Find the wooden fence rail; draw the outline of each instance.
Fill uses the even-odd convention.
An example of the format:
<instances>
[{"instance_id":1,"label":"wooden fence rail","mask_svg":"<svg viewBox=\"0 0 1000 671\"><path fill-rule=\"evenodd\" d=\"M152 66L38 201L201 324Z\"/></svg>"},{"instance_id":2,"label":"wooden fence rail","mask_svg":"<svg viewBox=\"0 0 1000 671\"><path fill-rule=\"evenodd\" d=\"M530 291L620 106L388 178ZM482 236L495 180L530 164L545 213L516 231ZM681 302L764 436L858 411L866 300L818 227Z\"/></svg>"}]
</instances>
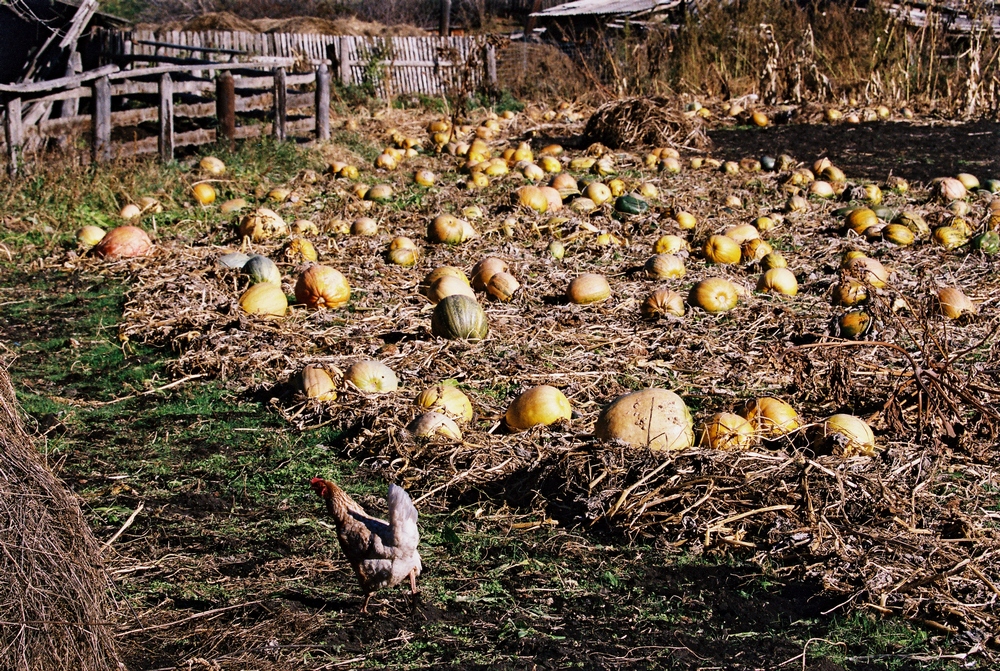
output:
<instances>
[{"instance_id":1,"label":"wooden fence rail","mask_svg":"<svg viewBox=\"0 0 1000 671\"><path fill-rule=\"evenodd\" d=\"M10 174L16 174L23 160L22 150L29 140L38 143L47 138L90 132L92 161L104 161L115 155L124 156L158 152L163 161L172 160L177 147L205 144L225 139L231 141L270 134L281 142L289 135L313 131L318 139L329 139L330 70L322 61L312 72L288 75L287 68L294 64L291 59L267 58L252 62L216 62L193 65L169 65L120 71L117 66L106 66L96 71L62 79L21 85L0 85L0 95L4 100L4 152ZM45 120L29 126L23 123L25 103L77 100L91 98L91 113ZM158 133L129 141L112 142L112 128L131 128L154 120L158 125ZM157 96L157 105L112 111L112 97L148 96ZM217 128L202 128L180 133L175 132L176 119L202 119L218 117ZM269 112L270 121L236 126L236 113ZM216 77L174 82L173 75L188 79L193 69L209 69L217 72ZM178 94L192 94L208 101L175 105ZM303 92L295 89L309 86L315 91ZM289 120L289 111L297 112L296 118Z\"/></svg>"}]
</instances>

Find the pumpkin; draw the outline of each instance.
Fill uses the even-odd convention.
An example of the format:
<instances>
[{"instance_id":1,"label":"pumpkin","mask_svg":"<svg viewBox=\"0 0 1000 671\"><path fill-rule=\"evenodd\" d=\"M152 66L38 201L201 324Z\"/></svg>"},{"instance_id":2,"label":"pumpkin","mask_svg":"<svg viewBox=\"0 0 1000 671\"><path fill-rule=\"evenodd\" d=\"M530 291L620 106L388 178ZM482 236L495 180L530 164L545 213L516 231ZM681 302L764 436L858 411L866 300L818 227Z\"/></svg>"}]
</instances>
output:
<instances>
[{"instance_id":1,"label":"pumpkin","mask_svg":"<svg viewBox=\"0 0 1000 671\"><path fill-rule=\"evenodd\" d=\"M271 190L267 195L268 199L275 203L281 203L289 199L292 194L292 190L285 187L279 187Z\"/></svg>"},{"instance_id":2,"label":"pumpkin","mask_svg":"<svg viewBox=\"0 0 1000 671\"><path fill-rule=\"evenodd\" d=\"M576 179L571 175L567 173L560 173L551 179L550 186L558 191L563 198L567 198L575 195L579 195L580 191Z\"/></svg>"},{"instance_id":3,"label":"pumpkin","mask_svg":"<svg viewBox=\"0 0 1000 671\"><path fill-rule=\"evenodd\" d=\"M573 211L580 214L587 214L597 209L597 204L589 198L585 197L581 197L573 200L570 205L569 208Z\"/></svg>"},{"instance_id":4,"label":"pumpkin","mask_svg":"<svg viewBox=\"0 0 1000 671\"><path fill-rule=\"evenodd\" d=\"M509 302L520 287L518 281L511 274L504 272L498 272L491 277L486 287L486 292L492 299L504 302Z\"/></svg>"},{"instance_id":5,"label":"pumpkin","mask_svg":"<svg viewBox=\"0 0 1000 671\"><path fill-rule=\"evenodd\" d=\"M751 224L740 224L726 229L724 235L734 241L741 246L752 240L760 239L759 230Z\"/></svg>"},{"instance_id":6,"label":"pumpkin","mask_svg":"<svg viewBox=\"0 0 1000 671\"><path fill-rule=\"evenodd\" d=\"M984 254L993 255L1000 253L1000 234L994 231L988 231L972 238L972 248Z\"/></svg>"},{"instance_id":7,"label":"pumpkin","mask_svg":"<svg viewBox=\"0 0 1000 671\"><path fill-rule=\"evenodd\" d=\"M441 413L429 411L419 416L407 425L407 430L415 436L423 438L433 438L438 437L456 441L462 441L462 433L460 428L453 419Z\"/></svg>"},{"instance_id":8,"label":"pumpkin","mask_svg":"<svg viewBox=\"0 0 1000 671\"><path fill-rule=\"evenodd\" d=\"M452 276L461 279L468 287L470 284L468 278L461 269L451 266L446 265L437 267L427 274L421 282L419 286L420 293L425 295L432 284L442 276Z\"/></svg>"},{"instance_id":9,"label":"pumpkin","mask_svg":"<svg viewBox=\"0 0 1000 671\"><path fill-rule=\"evenodd\" d=\"M857 338L865 334L872 324L872 319L870 315L862 310L854 310L846 312L838 321L839 333L841 337L853 339Z\"/></svg>"},{"instance_id":10,"label":"pumpkin","mask_svg":"<svg viewBox=\"0 0 1000 671\"><path fill-rule=\"evenodd\" d=\"M387 260L392 264L404 267L412 267L418 262L420 255L419 250L415 248L397 248L395 249L389 249L386 254Z\"/></svg>"},{"instance_id":11,"label":"pumpkin","mask_svg":"<svg viewBox=\"0 0 1000 671\"><path fill-rule=\"evenodd\" d=\"M727 451L737 451L749 449L754 443L756 438L753 426L744 418L734 413L722 412L714 415L710 418L703 429L701 436L701 444L712 449Z\"/></svg>"},{"instance_id":12,"label":"pumpkin","mask_svg":"<svg viewBox=\"0 0 1000 671\"><path fill-rule=\"evenodd\" d=\"M866 287L863 283L853 279L848 278L844 278L833 288L833 300L835 304L846 306L852 306L867 300L868 296Z\"/></svg>"},{"instance_id":13,"label":"pumpkin","mask_svg":"<svg viewBox=\"0 0 1000 671\"><path fill-rule=\"evenodd\" d=\"M378 221L370 217L359 217L352 222L350 230L350 235L370 237L378 234Z\"/></svg>"},{"instance_id":14,"label":"pumpkin","mask_svg":"<svg viewBox=\"0 0 1000 671\"><path fill-rule=\"evenodd\" d=\"M431 327L432 333L436 336L452 340L464 340L475 342L483 340L488 335L488 324L486 316L476 299L462 294L453 294L442 299L435 307L432 316Z\"/></svg>"},{"instance_id":15,"label":"pumpkin","mask_svg":"<svg viewBox=\"0 0 1000 671\"><path fill-rule=\"evenodd\" d=\"M712 235L707 240L704 247L704 254L706 259L712 263L723 264L735 264L739 263L742 254L740 244L731 238L723 235Z\"/></svg>"},{"instance_id":16,"label":"pumpkin","mask_svg":"<svg viewBox=\"0 0 1000 671\"><path fill-rule=\"evenodd\" d=\"M220 207L220 213L227 214L238 212L250 204L243 198L235 198L237 199L226 200Z\"/></svg>"},{"instance_id":17,"label":"pumpkin","mask_svg":"<svg viewBox=\"0 0 1000 671\"><path fill-rule=\"evenodd\" d=\"M391 201L393 193L391 186L387 184L379 184L372 187L365 193L364 200L372 201L381 204Z\"/></svg>"},{"instance_id":18,"label":"pumpkin","mask_svg":"<svg viewBox=\"0 0 1000 671\"><path fill-rule=\"evenodd\" d=\"M549 186L540 186L539 189L545 197L547 201L547 207L546 212L555 212L559 210L563 207L562 197L559 191Z\"/></svg>"},{"instance_id":19,"label":"pumpkin","mask_svg":"<svg viewBox=\"0 0 1000 671\"><path fill-rule=\"evenodd\" d=\"M475 264L472 270L471 286L478 291L485 291L491 277L498 272L506 272L508 269L508 264L500 258L494 257L486 257Z\"/></svg>"},{"instance_id":20,"label":"pumpkin","mask_svg":"<svg viewBox=\"0 0 1000 671\"><path fill-rule=\"evenodd\" d=\"M337 270L328 266L314 264L305 269L298 277L294 289L296 301L312 309L321 308L337 308L347 304L351 295L350 286L345 276Z\"/></svg>"},{"instance_id":21,"label":"pumpkin","mask_svg":"<svg viewBox=\"0 0 1000 671\"><path fill-rule=\"evenodd\" d=\"M288 226L281 216L267 208L258 208L243 217L240 224L240 236L245 237L250 237L255 243L280 236L288 235Z\"/></svg>"},{"instance_id":22,"label":"pumpkin","mask_svg":"<svg viewBox=\"0 0 1000 671\"><path fill-rule=\"evenodd\" d=\"M252 255L242 267L243 273L249 276L252 284L267 282L280 286L281 284L281 275L280 271L274 262L270 259L261 255Z\"/></svg>"},{"instance_id":23,"label":"pumpkin","mask_svg":"<svg viewBox=\"0 0 1000 671\"><path fill-rule=\"evenodd\" d=\"M857 455L868 456L873 456L877 448L873 431L865 421L855 416L848 414L835 414L822 422L816 440L820 447L831 450L835 454L845 458Z\"/></svg>"},{"instance_id":24,"label":"pumpkin","mask_svg":"<svg viewBox=\"0 0 1000 671\"><path fill-rule=\"evenodd\" d=\"M205 183L198 183L192 187L192 195L198 203L204 206L212 204L216 199L217 194L214 188L211 184Z\"/></svg>"},{"instance_id":25,"label":"pumpkin","mask_svg":"<svg viewBox=\"0 0 1000 671\"><path fill-rule=\"evenodd\" d=\"M766 256L774 251L770 244L766 241L760 238L754 238L744 243L741 248L741 257L744 262L749 263L760 263Z\"/></svg>"},{"instance_id":26,"label":"pumpkin","mask_svg":"<svg viewBox=\"0 0 1000 671\"><path fill-rule=\"evenodd\" d=\"M570 282L566 291L566 297L571 303L584 305L603 301L610 297L610 287L605 277L598 274L587 273L579 276Z\"/></svg>"},{"instance_id":27,"label":"pumpkin","mask_svg":"<svg viewBox=\"0 0 1000 671\"><path fill-rule=\"evenodd\" d=\"M559 260L563 259L565 254L565 246L558 240L552 240L547 247L547 251L554 259Z\"/></svg>"},{"instance_id":28,"label":"pumpkin","mask_svg":"<svg viewBox=\"0 0 1000 671\"><path fill-rule=\"evenodd\" d=\"M224 174L226 170L226 167L223 161L213 156L206 156L201 159L199 163L201 170L208 174L215 176L220 176Z\"/></svg>"},{"instance_id":29,"label":"pumpkin","mask_svg":"<svg viewBox=\"0 0 1000 671\"><path fill-rule=\"evenodd\" d=\"M76 235L76 239L81 246L89 248L99 244L106 234L106 231L98 226L88 225L80 229Z\"/></svg>"},{"instance_id":30,"label":"pumpkin","mask_svg":"<svg viewBox=\"0 0 1000 671\"><path fill-rule=\"evenodd\" d=\"M549 204L548 198L545 194L539 187L531 185L527 185L515 190L516 204L524 208L530 209L542 214L547 211Z\"/></svg>"},{"instance_id":31,"label":"pumpkin","mask_svg":"<svg viewBox=\"0 0 1000 671\"><path fill-rule=\"evenodd\" d=\"M757 286L758 292L768 293L773 292L788 296L795 296L798 291L798 285L797 280L794 274L786 268L773 268L763 273L760 277Z\"/></svg>"},{"instance_id":32,"label":"pumpkin","mask_svg":"<svg viewBox=\"0 0 1000 671\"><path fill-rule=\"evenodd\" d=\"M714 277L702 280L693 286L689 294L688 302L692 305L703 309L711 313L725 312L734 308L738 302L739 294L734 284L723 278Z\"/></svg>"},{"instance_id":33,"label":"pumpkin","mask_svg":"<svg viewBox=\"0 0 1000 671\"><path fill-rule=\"evenodd\" d=\"M783 268L787 267L787 261L780 252L775 251L771 251L764 256L759 262L762 269L767 270L774 268Z\"/></svg>"},{"instance_id":34,"label":"pumpkin","mask_svg":"<svg viewBox=\"0 0 1000 671\"><path fill-rule=\"evenodd\" d=\"M930 229L921 215L912 211L904 210L894 217L893 222L903 225L910 229L916 237L922 239L928 237L931 233Z\"/></svg>"},{"instance_id":35,"label":"pumpkin","mask_svg":"<svg viewBox=\"0 0 1000 671\"><path fill-rule=\"evenodd\" d=\"M247 313L252 315L273 316L285 316L288 306L286 295L279 286L269 282L255 284L246 290L239 300L240 307Z\"/></svg>"},{"instance_id":36,"label":"pumpkin","mask_svg":"<svg viewBox=\"0 0 1000 671\"><path fill-rule=\"evenodd\" d=\"M654 252L658 254L674 254L690 249L686 240L680 236L668 234L659 237L654 245Z\"/></svg>"},{"instance_id":37,"label":"pumpkin","mask_svg":"<svg viewBox=\"0 0 1000 671\"><path fill-rule=\"evenodd\" d=\"M954 250L964 245L968 240L964 232L957 228L950 226L942 226L934 230L932 236L935 242L936 242L947 250Z\"/></svg>"},{"instance_id":38,"label":"pumpkin","mask_svg":"<svg viewBox=\"0 0 1000 671\"><path fill-rule=\"evenodd\" d=\"M317 365L307 365L296 378L296 388L308 398L323 401L334 401L337 397L334 380L327 371Z\"/></svg>"},{"instance_id":39,"label":"pumpkin","mask_svg":"<svg viewBox=\"0 0 1000 671\"><path fill-rule=\"evenodd\" d=\"M354 363L345 371L344 376L345 381L351 384L361 391L371 393L386 393L396 391L398 387L398 380L396 374L387 366L381 362L369 360L363 360Z\"/></svg>"},{"instance_id":40,"label":"pumpkin","mask_svg":"<svg viewBox=\"0 0 1000 671\"><path fill-rule=\"evenodd\" d=\"M866 256L858 256L847 261L843 266L852 276L870 284L876 288L881 288L885 287L888 281L889 273L879 261Z\"/></svg>"},{"instance_id":41,"label":"pumpkin","mask_svg":"<svg viewBox=\"0 0 1000 671\"><path fill-rule=\"evenodd\" d=\"M125 258L143 256L150 252L153 245L146 232L136 226L120 226L107 232L93 248L93 252L97 257L112 258Z\"/></svg>"},{"instance_id":42,"label":"pumpkin","mask_svg":"<svg viewBox=\"0 0 1000 671\"><path fill-rule=\"evenodd\" d=\"M635 215L642 214L649 210L649 204L644 200L633 194L627 194L618 197L615 203L615 210L621 213Z\"/></svg>"},{"instance_id":43,"label":"pumpkin","mask_svg":"<svg viewBox=\"0 0 1000 671\"><path fill-rule=\"evenodd\" d=\"M655 388L649 388L619 396L603 409L595 423L595 438L604 441L619 441L635 448L647 448L654 451L665 450L682 450L691 447L694 442L693 424L689 410L679 396L671 391Z\"/></svg>"},{"instance_id":44,"label":"pumpkin","mask_svg":"<svg viewBox=\"0 0 1000 671\"><path fill-rule=\"evenodd\" d=\"M424 169L416 172L415 175L414 180L416 184L427 187L432 186L436 180L435 174L429 170Z\"/></svg>"},{"instance_id":45,"label":"pumpkin","mask_svg":"<svg viewBox=\"0 0 1000 671\"><path fill-rule=\"evenodd\" d=\"M547 385L540 385L527 390L516 398L507 409L505 419L507 426L514 431L525 430L538 425L548 425L561 420L570 420L572 416L572 410L569 402L565 395L557 388Z\"/></svg>"},{"instance_id":46,"label":"pumpkin","mask_svg":"<svg viewBox=\"0 0 1000 671\"><path fill-rule=\"evenodd\" d=\"M695 228L697 224L697 220L694 215L685 211L679 211L674 214L674 218L678 225L683 230L691 230Z\"/></svg>"},{"instance_id":47,"label":"pumpkin","mask_svg":"<svg viewBox=\"0 0 1000 671\"><path fill-rule=\"evenodd\" d=\"M475 293L468 283L461 278L449 275L442 275L434 280L428 287L424 294L432 304L436 305L448 296L458 294L465 295L475 299Z\"/></svg>"},{"instance_id":48,"label":"pumpkin","mask_svg":"<svg viewBox=\"0 0 1000 671\"><path fill-rule=\"evenodd\" d=\"M431 242L455 245L460 244L478 236L477 232L473 226L466 221L447 214L440 214L429 224L427 236Z\"/></svg>"},{"instance_id":49,"label":"pumpkin","mask_svg":"<svg viewBox=\"0 0 1000 671\"><path fill-rule=\"evenodd\" d=\"M941 201L946 203L957 200L964 199L967 195L967 188L960 180L953 178L944 178L936 183L936 194Z\"/></svg>"},{"instance_id":50,"label":"pumpkin","mask_svg":"<svg viewBox=\"0 0 1000 671\"><path fill-rule=\"evenodd\" d=\"M942 314L949 319L957 319L965 314L975 314L977 311L975 304L963 293L961 289L954 287L945 287L938 290L937 295L939 307Z\"/></svg>"},{"instance_id":51,"label":"pumpkin","mask_svg":"<svg viewBox=\"0 0 1000 671\"><path fill-rule=\"evenodd\" d=\"M658 254L649 258L645 263L644 268L646 275L652 279L663 279L684 277L685 271L684 261L680 257L670 254Z\"/></svg>"},{"instance_id":52,"label":"pumpkin","mask_svg":"<svg viewBox=\"0 0 1000 671\"><path fill-rule=\"evenodd\" d=\"M908 246L914 243L915 239L914 233L907 227L901 224L892 223L886 226L881 232L883 239L893 244L900 246Z\"/></svg>"},{"instance_id":53,"label":"pumpkin","mask_svg":"<svg viewBox=\"0 0 1000 671\"><path fill-rule=\"evenodd\" d=\"M603 183L594 181L590 183L583 191L583 195L599 206L611 199L612 195L610 188Z\"/></svg>"},{"instance_id":54,"label":"pumpkin","mask_svg":"<svg viewBox=\"0 0 1000 671\"><path fill-rule=\"evenodd\" d=\"M661 288L654 291L645 299L640 309L644 318L649 319L657 319L667 314L671 314L680 317L684 316L684 303L683 296L679 293L665 288Z\"/></svg>"},{"instance_id":55,"label":"pumpkin","mask_svg":"<svg viewBox=\"0 0 1000 671\"><path fill-rule=\"evenodd\" d=\"M467 422L473 419L473 407L467 396L460 390L453 386L442 384L436 384L422 391L415 400L416 405L424 409L438 412L458 420Z\"/></svg>"},{"instance_id":56,"label":"pumpkin","mask_svg":"<svg viewBox=\"0 0 1000 671\"><path fill-rule=\"evenodd\" d=\"M130 203L121 208L119 215L122 219L127 220L137 219L141 216L142 212L138 205Z\"/></svg>"},{"instance_id":57,"label":"pumpkin","mask_svg":"<svg viewBox=\"0 0 1000 671\"><path fill-rule=\"evenodd\" d=\"M757 434L769 438L776 438L787 434L799 428L800 424L799 416L792 406L785 402L773 397L760 397L746 404L740 414L743 418L749 422Z\"/></svg>"}]
</instances>

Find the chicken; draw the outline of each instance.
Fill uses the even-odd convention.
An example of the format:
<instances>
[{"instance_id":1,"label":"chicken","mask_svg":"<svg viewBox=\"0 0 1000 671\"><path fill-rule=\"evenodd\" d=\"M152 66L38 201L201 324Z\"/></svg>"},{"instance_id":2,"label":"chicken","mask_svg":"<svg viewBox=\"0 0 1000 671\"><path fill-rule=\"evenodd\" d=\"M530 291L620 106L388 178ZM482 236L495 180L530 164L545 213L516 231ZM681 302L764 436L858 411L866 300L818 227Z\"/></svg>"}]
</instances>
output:
<instances>
[{"instance_id":1,"label":"chicken","mask_svg":"<svg viewBox=\"0 0 1000 671\"><path fill-rule=\"evenodd\" d=\"M422 571L421 559L418 551L419 533L417 526L418 513L407 493L399 487L390 483L387 496L389 522L371 517L348 495L333 482L317 477L312 479L311 486L318 495L325 500L328 512L335 521L339 543L348 561L355 571L366 596L361 612L366 613L370 598L377 589L395 586L409 578L411 594L418 593L416 578Z\"/></svg>"}]
</instances>

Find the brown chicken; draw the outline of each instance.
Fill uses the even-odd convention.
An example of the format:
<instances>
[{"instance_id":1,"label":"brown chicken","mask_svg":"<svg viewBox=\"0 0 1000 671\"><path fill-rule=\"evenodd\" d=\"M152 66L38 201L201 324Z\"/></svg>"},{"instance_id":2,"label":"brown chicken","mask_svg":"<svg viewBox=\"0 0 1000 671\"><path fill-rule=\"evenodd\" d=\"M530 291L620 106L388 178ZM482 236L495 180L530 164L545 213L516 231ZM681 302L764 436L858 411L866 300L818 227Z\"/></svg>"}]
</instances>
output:
<instances>
[{"instance_id":1,"label":"brown chicken","mask_svg":"<svg viewBox=\"0 0 1000 671\"><path fill-rule=\"evenodd\" d=\"M361 611L366 612L370 598L377 589L398 585L408 577L412 595L417 593L416 579L422 569L420 556L417 550L419 535L417 524L418 513L407 493L400 487L390 484L387 497L389 522L371 517L348 495L333 482L317 477L312 479L311 486L325 502L330 516L334 519L341 548L353 568L366 595Z\"/></svg>"}]
</instances>

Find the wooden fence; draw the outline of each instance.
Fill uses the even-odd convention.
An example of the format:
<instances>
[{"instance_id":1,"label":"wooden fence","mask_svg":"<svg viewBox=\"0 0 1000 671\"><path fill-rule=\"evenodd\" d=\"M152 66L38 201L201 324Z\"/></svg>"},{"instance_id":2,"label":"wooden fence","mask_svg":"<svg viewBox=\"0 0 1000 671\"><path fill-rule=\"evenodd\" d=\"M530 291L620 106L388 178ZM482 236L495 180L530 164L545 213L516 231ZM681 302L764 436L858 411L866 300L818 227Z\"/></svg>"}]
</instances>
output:
<instances>
[{"instance_id":1,"label":"wooden fence","mask_svg":"<svg viewBox=\"0 0 1000 671\"><path fill-rule=\"evenodd\" d=\"M145 56L160 59L179 59L207 49L221 53L240 52L240 56L288 58L303 68L324 61L332 62L340 84L363 86L380 97L408 94L441 95L461 87L466 76L471 87L479 87L486 83L495 86L497 82L495 49L483 39L469 36L453 37L391 37L337 36L310 34L212 31L169 31L157 33L145 29L127 33L107 33L104 39L127 57Z\"/></svg>"},{"instance_id":2,"label":"wooden fence","mask_svg":"<svg viewBox=\"0 0 1000 671\"><path fill-rule=\"evenodd\" d=\"M235 140L270 134L281 142L291 135L312 132L320 139L329 139L330 69L322 62L312 72L288 74L293 59L268 58L247 62L201 62L196 65L176 64L126 70L111 64L89 72L50 81L0 86L0 93L5 103L3 151L11 174L18 170L26 143L90 132L92 160L109 160L113 155L124 156L159 152L162 161L172 160L176 147L211 143L221 139ZM75 102L90 97L90 113L51 118L26 127L24 123L26 103L32 107L63 101ZM127 140L112 141L112 128L130 128L156 120L157 132ZM217 126L176 133L175 119L197 120L216 116ZM148 104L144 107L112 112L112 99L119 97ZM236 126L236 113L265 112L266 120ZM193 77L192 69L215 71L215 78ZM207 101L176 104L177 97ZM303 93L302 86L315 90ZM158 104L149 107L151 98Z\"/></svg>"}]
</instances>

